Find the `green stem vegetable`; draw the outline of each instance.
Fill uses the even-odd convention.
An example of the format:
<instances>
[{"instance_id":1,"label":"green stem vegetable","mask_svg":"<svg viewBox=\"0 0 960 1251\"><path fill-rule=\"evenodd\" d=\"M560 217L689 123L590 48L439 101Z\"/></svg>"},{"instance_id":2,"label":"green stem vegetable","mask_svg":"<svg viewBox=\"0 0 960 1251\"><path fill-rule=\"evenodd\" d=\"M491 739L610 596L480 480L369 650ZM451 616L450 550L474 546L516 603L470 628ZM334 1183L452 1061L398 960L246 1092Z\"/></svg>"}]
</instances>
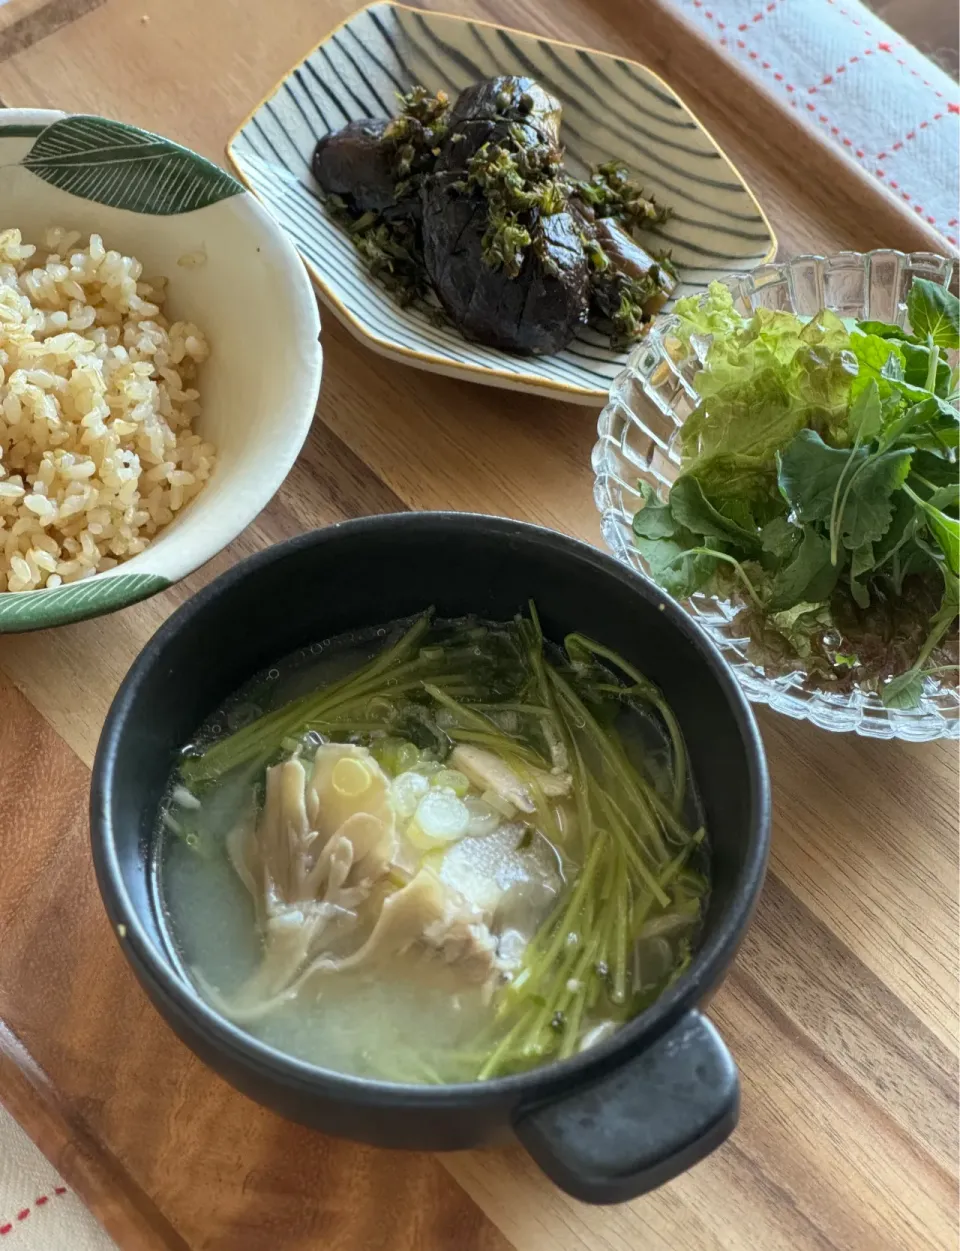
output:
<instances>
[{"instance_id":1,"label":"green stem vegetable","mask_svg":"<svg viewBox=\"0 0 960 1251\"><path fill-rule=\"evenodd\" d=\"M534 605L528 617L487 635L443 626L433 636L429 614L415 622L395 644L350 675L272 711L182 763L183 783L201 791L231 774L261 784L265 768L283 752L299 751L308 728L365 742L389 774L414 767L421 754L403 732L408 725L428 725L443 745L428 757L437 766L455 743L477 744L496 754L528 789L534 809L528 823L557 850L561 887L550 911L528 943L511 981L495 990L489 1053L483 1058L455 1057L458 1074L488 1077L574 1054L593 1024L625 1021L649 1000L650 989L635 985L636 945L644 924L651 918L664 927L681 961L684 942L695 933L706 880L679 881L682 870L704 835L684 825L688 761L679 723L658 689L639 670L605 645L577 633L566 638L564 654L546 644ZM645 739L628 751L617 727L626 707L651 720L660 733L656 769L645 764ZM432 1082L444 1078L440 1062L396 1055L396 1072ZM571 799L556 799L545 794L544 778L551 770L571 775Z\"/></svg>"}]
</instances>

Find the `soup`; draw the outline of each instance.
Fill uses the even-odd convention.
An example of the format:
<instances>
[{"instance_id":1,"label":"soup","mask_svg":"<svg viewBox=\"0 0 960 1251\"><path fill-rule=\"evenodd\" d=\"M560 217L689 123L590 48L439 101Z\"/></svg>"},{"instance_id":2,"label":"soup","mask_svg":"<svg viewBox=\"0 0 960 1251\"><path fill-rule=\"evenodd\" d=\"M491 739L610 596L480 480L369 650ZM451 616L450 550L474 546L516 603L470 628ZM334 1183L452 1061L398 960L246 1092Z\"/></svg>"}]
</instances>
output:
<instances>
[{"instance_id":1,"label":"soup","mask_svg":"<svg viewBox=\"0 0 960 1251\"><path fill-rule=\"evenodd\" d=\"M157 880L163 914L184 970L211 1005L236 1024L283 1051L329 1069L392 1081L449 1083L493 1078L573 1055L605 1038L661 995L689 963L708 893L708 844L679 728L658 690L626 662L583 635L569 635L562 649L545 642L533 606L528 615L503 624L423 617L313 645L252 680L210 718L176 764L159 817Z\"/></svg>"}]
</instances>

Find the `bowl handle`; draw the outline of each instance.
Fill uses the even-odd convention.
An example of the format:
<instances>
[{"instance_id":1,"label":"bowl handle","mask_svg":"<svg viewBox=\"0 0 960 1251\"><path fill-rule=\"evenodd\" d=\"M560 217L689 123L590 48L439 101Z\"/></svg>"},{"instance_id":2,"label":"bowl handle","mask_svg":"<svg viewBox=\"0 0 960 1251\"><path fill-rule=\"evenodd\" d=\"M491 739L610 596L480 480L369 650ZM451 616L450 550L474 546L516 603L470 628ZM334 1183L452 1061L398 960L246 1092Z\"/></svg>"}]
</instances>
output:
<instances>
[{"instance_id":1,"label":"bowl handle","mask_svg":"<svg viewBox=\"0 0 960 1251\"><path fill-rule=\"evenodd\" d=\"M739 1078L733 1059L712 1023L692 1009L639 1055L596 1081L533 1108L519 1111L513 1128L522 1145L551 1180L579 1201L600 1204L624 1202L654 1189L699 1162L727 1138L737 1123L739 1108Z\"/></svg>"}]
</instances>

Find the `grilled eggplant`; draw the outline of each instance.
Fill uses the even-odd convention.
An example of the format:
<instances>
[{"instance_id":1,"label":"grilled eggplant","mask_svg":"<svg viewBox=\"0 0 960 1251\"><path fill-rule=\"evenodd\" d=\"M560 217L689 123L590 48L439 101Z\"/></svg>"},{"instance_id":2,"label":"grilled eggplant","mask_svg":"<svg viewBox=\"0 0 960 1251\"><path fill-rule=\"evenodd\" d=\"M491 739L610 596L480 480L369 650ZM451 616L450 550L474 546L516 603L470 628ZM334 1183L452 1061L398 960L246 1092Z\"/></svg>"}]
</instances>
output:
<instances>
[{"instance_id":1,"label":"grilled eggplant","mask_svg":"<svg viewBox=\"0 0 960 1251\"><path fill-rule=\"evenodd\" d=\"M662 220L665 215L615 161L599 168L586 182L577 182L563 171L560 141L561 104L532 79L522 76L499 76L467 87L452 104L419 88L401 98L402 108L397 118L357 120L318 143L313 162L315 176L334 208L348 222L352 236L371 270L403 300L420 296L430 287L453 324L469 339L523 354L551 354L563 348L588 319L608 333L616 345L635 339L676 282L669 264L643 250L630 232Z\"/></svg>"},{"instance_id":2,"label":"grilled eggplant","mask_svg":"<svg viewBox=\"0 0 960 1251\"><path fill-rule=\"evenodd\" d=\"M314 152L312 166L314 175L325 192L342 197L352 209L359 213L370 211L380 212L394 205L397 178L392 147L383 141L385 133L390 125L389 119L360 119L349 123L339 131L329 134L319 141Z\"/></svg>"},{"instance_id":3,"label":"grilled eggplant","mask_svg":"<svg viewBox=\"0 0 960 1251\"><path fill-rule=\"evenodd\" d=\"M559 103L529 78L499 77L464 90L451 112L449 129L437 161L438 172L423 185L423 239L425 266L437 295L451 319L467 337L491 346L527 354L551 354L567 344L588 313L588 267L580 236L560 184Z\"/></svg>"},{"instance_id":4,"label":"grilled eggplant","mask_svg":"<svg viewBox=\"0 0 960 1251\"><path fill-rule=\"evenodd\" d=\"M488 208L480 194L465 195L456 189L456 176L441 174L425 196L423 219L424 260L431 282L446 312L466 337L488 345L526 354L550 354L567 345L579 324L585 321L588 307L588 270L580 236L569 212L537 217L529 226L530 242L514 274L503 263L494 268L485 257L485 242L489 226Z\"/></svg>"}]
</instances>

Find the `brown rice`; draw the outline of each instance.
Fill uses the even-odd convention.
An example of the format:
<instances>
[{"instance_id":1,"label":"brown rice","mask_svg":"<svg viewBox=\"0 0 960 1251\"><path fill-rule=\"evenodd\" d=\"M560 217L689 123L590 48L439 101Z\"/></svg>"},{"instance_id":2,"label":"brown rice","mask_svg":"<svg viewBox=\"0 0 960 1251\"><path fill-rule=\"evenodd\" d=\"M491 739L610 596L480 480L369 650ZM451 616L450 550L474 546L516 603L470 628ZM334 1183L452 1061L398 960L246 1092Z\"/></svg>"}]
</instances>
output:
<instances>
[{"instance_id":1,"label":"brown rice","mask_svg":"<svg viewBox=\"0 0 960 1251\"><path fill-rule=\"evenodd\" d=\"M0 230L0 591L24 591L70 583L106 570L142 552L157 533L201 490L213 467L215 450L190 428L200 409L194 384L197 367L209 355L205 336L192 323L167 321L162 312L166 279L143 280L140 261L107 249L97 233L81 248L79 234L58 228L46 232L41 249L23 243L19 229Z\"/></svg>"}]
</instances>

